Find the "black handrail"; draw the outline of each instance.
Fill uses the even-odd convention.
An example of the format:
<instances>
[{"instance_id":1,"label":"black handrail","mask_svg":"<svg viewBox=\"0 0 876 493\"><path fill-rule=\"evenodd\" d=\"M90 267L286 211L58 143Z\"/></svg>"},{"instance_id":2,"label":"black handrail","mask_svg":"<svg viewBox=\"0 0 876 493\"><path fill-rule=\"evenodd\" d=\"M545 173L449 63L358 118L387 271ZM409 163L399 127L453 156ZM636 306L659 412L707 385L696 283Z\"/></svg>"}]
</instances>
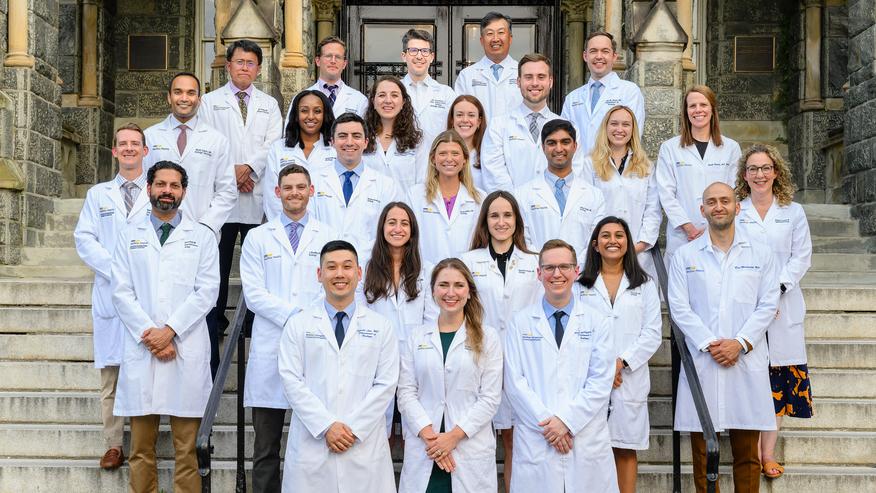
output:
<instances>
[{"instance_id":1,"label":"black handrail","mask_svg":"<svg viewBox=\"0 0 876 493\"><path fill-rule=\"evenodd\" d=\"M657 271L659 286L664 295L671 330L670 335L672 350L672 415L674 424L678 383L680 371L679 362L684 369L687 377L688 384L703 433L706 445L706 470L707 492L714 493L717 485L719 464L719 443L702 390L696 369L690 352L685 342L685 337L672 318L671 311L668 301L668 276L659 247L655 245L650 251ZM673 429L673 493L681 493L681 473L680 440L679 432Z\"/></svg>"},{"instance_id":2,"label":"black handrail","mask_svg":"<svg viewBox=\"0 0 876 493\"><path fill-rule=\"evenodd\" d=\"M237 352L237 430L236 434L237 444L236 493L245 493L246 489L244 437L244 429L245 417L243 405L243 396L245 365L245 334L243 330L244 321L247 311L243 291L241 291L231 325L232 330L225 346L209 399L197 433L196 448L200 475L202 479L202 492L207 493L211 492L211 455L214 448L210 442L214 422L217 414L233 355L236 346ZM236 340L236 344L230 342Z\"/></svg>"}]
</instances>

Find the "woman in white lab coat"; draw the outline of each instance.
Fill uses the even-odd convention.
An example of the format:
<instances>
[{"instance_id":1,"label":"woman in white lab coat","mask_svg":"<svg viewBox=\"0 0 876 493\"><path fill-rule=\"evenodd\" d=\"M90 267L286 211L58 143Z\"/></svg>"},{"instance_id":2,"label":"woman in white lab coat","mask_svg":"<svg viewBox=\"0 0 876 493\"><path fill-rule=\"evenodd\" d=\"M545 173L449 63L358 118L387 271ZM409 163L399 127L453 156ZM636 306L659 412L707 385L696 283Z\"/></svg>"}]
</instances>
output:
<instances>
[{"instance_id":1,"label":"woman in white lab coat","mask_svg":"<svg viewBox=\"0 0 876 493\"><path fill-rule=\"evenodd\" d=\"M374 243L357 296L357 301L363 303L376 312L388 318L392 323L400 345L404 343L413 329L436 319L438 310L426 289L427 276L431 273L431 268L422 262L419 250L419 228L411 208L403 202L391 202L385 206L379 219ZM392 430L395 405L394 401L387 411L387 433L391 440L396 437Z\"/></svg>"},{"instance_id":2,"label":"woman in white lab coat","mask_svg":"<svg viewBox=\"0 0 876 493\"><path fill-rule=\"evenodd\" d=\"M495 457L496 442L490 423L499 405L502 383L502 347L496 330L483 324L483 310L473 278L464 263L456 258L441 260L432 272L430 283L433 297L440 309L437 321L417 328L402 347L398 392L398 403L402 415L406 444L399 488L400 493L467 493L493 492L497 490L497 471Z\"/></svg>"},{"instance_id":3,"label":"woman in white lab coat","mask_svg":"<svg viewBox=\"0 0 876 493\"><path fill-rule=\"evenodd\" d=\"M408 202L414 211L419 225L424 234L421 244L421 253L425 261L434 264L446 258L457 257L469 250L469 246L480 209L483 192L476 188L472 181L467 149L463 140L454 130L448 130L438 135L432 144L429 154L429 165L426 182L414 185L409 191Z\"/></svg>"},{"instance_id":4,"label":"woman in white lab coat","mask_svg":"<svg viewBox=\"0 0 876 493\"><path fill-rule=\"evenodd\" d=\"M479 159L479 154L483 138L486 132L487 123L485 119L483 106L475 96L469 95L460 95L453 102L448 113L447 124L447 130L455 130L463 139L469 152L469 159L474 185L480 189L484 190L482 172Z\"/></svg>"},{"instance_id":5,"label":"woman in white lab coat","mask_svg":"<svg viewBox=\"0 0 876 493\"><path fill-rule=\"evenodd\" d=\"M681 114L681 134L662 143L659 151L656 177L660 201L668 219L666 235L667 247L666 251L667 263L677 248L701 236L706 229L706 222L700 212L703 192L708 185L721 181L734 188L736 167L741 151L737 142L721 134L718 115L717 98L711 89L703 85L696 85L689 89L684 96Z\"/></svg>"},{"instance_id":6,"label":"woman in white lab coat","mask_svg":"<svg viewBox=\"0 0 876 493\"><path fill-rule=\"evenodd\" d=\"M631 231L630 240L641 265L653 279L657 276L648 250L657 242L662 217L654 170L641 142L638 124L632 109L622 105L616 105L607 112L598 130L592 152L584 161L583 178L602 191L605 201L604 213L608 216L616 216L625 220Z\"/></svg>"},{"instance_id":7,"label":"woman in white lab coat","mask_svg":"<svg viewBox=\"0 0 876 493\"><path fill-rule=\"evenodd\" d=\"M517 201L510 192L500 190L490 193L483 202L471 244L471 250L460 257L470 270L477 286L484 309L484 324L497 328L502 336L507 323L513 313L520 308L536 303L543 296L543 288L537 277L538 256L527 248L524 236L524 224ZM504 478L506 491L510 491L513 449L513 433L514 415L510 405L504 396L493 420L494 429L500 430L504 453Z\"/></svg>"},{"instance_id":8,"label":"woman in white lab coat","mask_svg":"<svg viewBox=\"0 0 876 493\"><path fill-rule=\"evenodd\" d=\"M610 397L608 422L617 473L619 492L632 493L636 492L637 462L636 450L648 450L650 425L647 404L650 385L648 362L662 342L662 323L660 303L657 287L639 263L632 244L633 238L630 228L624 219L614 216L607 216L596 225L590 239L583 272L577 281L581 284L577 299L587 308L607 319L607 325L612 332L615 360L615 376Z\"/></svg>"},{"instance_id":9,"label":"woman in white lab coat","mask_svg":"<svg viewBox=\"0 0 876 493\"><path fill-rule=\"evenodd\" d=\"M304 90L296 95L290 106L290 118L285 127L284 137L273 142L268 151L264 173L259 185L262 189L263 205L266 218L270 221L282 214L282 203L274 192L281 169L291 164L303 165L311 173L334 162L335 152L330 143L331 130L334 120L329 99L319 90Z\"/></svg>"},{"instance_id":10,"label":"woman in white lab coat","mask_svg":"<svg viewBox=\"0 0 876 493\"><path fill-rule=\"evenodd\" d=\"M750 238L760 238L773 253L779 273L780 297L778 311L767 331L772 393L776 416L776 431L761 432L761 458L763 474L770 478L780 477L785 469L775 461L774 450L783 417L810 418L813 412L803 324L806 310L800 282L811 265L812 245L808 222L802 206L792 201L795 188L788 165L776 148L768 145L756 144L745 150L738 163L736 193L742 207L736 223L746 229Z\"/></svg>"},{"instance_id":11,"label":"woman in white lab coat","mask_svg":"<svg viewBox=\"0 0 876 493\"><path fill-rule=\"evenodd\" d=\"M419 127L410 97L400 80L392 76L385 76L378 79L371 88L368 106L364 118L373 136L368 142L362 160L366 166L395 179L402 189L407 190L415 183L424 181L425 169L421 164L424 162L423 133Z\"/></svg>"}]
</instances>

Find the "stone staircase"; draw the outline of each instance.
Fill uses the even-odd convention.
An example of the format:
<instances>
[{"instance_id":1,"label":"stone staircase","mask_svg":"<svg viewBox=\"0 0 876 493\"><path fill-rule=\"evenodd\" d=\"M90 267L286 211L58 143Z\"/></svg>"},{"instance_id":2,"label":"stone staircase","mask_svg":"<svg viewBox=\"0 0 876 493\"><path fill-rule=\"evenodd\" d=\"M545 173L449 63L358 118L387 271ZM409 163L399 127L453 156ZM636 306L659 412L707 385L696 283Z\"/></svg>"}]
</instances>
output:
<instances>
[{"instance_id":1,"label":"stone staircase","mask_svg":"<svg viewBox=\"0 0 876 493\"><path fill-rule=\"evenodd\" d=\"M126 491L128 467L115 472L101 471L96 463L103 452L98 395L99 374L91 364L90 274L74 254L72 234L81 200L59 200L40 247L25 248L23 265L0 267L0 404L0 493L57 491L63 489L73 492ZM815 251L812 269L803 282L808 309L806 327L816 415L812 420L787 419L777 447L777 459L788 467L783 479L762 482L762 492L876 492L876 273L876 260L870 240L860 238L846 206L805 205L814 236ZM639 492L671 491L672 481L670 359L668 339L652 360L651 449L640 453ZM233 491L235 472L235 397L236 367L233 363L214 432L213 491ZM161 489L172 491L172 452L166 423L159 444ZM722 441L722 490L731 492L729 443ZM682 437L682 457L687 491L692 491L688 441ZM250 426L246 432L247 451L251 454L253 434ZM229 300L237 299L240 283L233 281Z\"/></svg>"}]
</instances>

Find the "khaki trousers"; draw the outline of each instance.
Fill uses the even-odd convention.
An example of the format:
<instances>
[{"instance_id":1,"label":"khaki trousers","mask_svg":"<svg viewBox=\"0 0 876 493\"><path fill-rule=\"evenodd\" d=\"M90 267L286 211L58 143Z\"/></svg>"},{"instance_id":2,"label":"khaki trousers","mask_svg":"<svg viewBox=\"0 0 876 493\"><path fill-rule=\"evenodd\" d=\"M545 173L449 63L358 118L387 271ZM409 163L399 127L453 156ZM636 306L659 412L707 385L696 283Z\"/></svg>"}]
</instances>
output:
<instances>
[{"instance_id":1,"label":"khaki trousers","mask_svg":"<svg viewBox=\"0 0 876 493\"><path fill-rule=\"evenodd\" d=\"M733 458L733 480L735 493L758 493L759 489L761 468L758 456L758 443L760 432L756 430L729 429L729 433ZM706 493L706 445L702 433L692 432L690 436L692 455L694 480L697 493ZM716 483L716 493L720 491Z\"/></svg>"},{"instance_id":2,"label":"khaki trousers","mask_svg":"<svg viewBox=\"0 0 876 493\"><path fill-rule=\"evenodd\" d=\"M130 493L154 493L158 491L158 484L156 454L156 447L159 431L159 415L130 417L131 437L131 448L129 460L130 472ZM175 452L174 493L199 493L201 489L201 479L199 475L196 453L196 438L201 418L189 418L170 416L170 422Z\"/></svg>"},{"instance_id":3,"label":"khaki trousers","mask_svg":"<svg viewBox=\"0 0 876 493\"><path fill-rule=\"evenodd\" d=\"M121 449L123 444L124 421L124 417L114 416L113 412L116 389L119 373L119 366L108 366L100 369L101 387L100 395L101 403L101 411L103 426L103 433L106 449L115 448Z\"/></svg>"}]
</instances>

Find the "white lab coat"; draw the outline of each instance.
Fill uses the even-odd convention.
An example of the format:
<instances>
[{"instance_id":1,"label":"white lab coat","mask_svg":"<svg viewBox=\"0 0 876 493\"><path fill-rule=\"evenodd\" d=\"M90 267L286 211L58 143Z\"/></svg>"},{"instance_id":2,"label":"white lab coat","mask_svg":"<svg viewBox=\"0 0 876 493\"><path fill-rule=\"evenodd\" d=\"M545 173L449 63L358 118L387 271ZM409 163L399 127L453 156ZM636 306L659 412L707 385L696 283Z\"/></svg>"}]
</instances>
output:
<instances>
[{"instance_id":1,"label":"white lab coat","mask_svg":"<svg viewBox=\"0 0 876 493\"><path fill-rule=\"evenodd\" d=\"M425 139L416 147L402 152L398 150L396 140L392 139L389 147L385 151L379 141L375 143L375 152L363 154L362 161L366 166L382 174L393 178L402 190L407 190L416 183L422 183L425 179L428 162L429 144L425 144Z\"/></svg>"},{"instance_id":2,"label":"white lab coat","mask_svg":"<svg viewBox=\"0 0 876 493\"><path fill-rule=\"evenodd\" d=\"M580 133L578 140L579 144L579 151L585 155L589 155L594 145L599 128L606 113L613 107L617 105L623 105L632 109L636 119L640 135L643 134L646 115L644 98L641 90L635 83L621 79L616 73L611 72L599 80L604 86L592 112L591 109L591 90L594 80L590 79L587 83L568 94L564 102L561 114L563 119L571 121Z\"/></svg>"},{"instance_id":3,"label":"white lab coat","mask_svg":"<svg viewBox=\"0 0 876 493\"><path fill-rule=\"evenodd\" d=\"M506 331L504 388L517 416L514 434L513 474L511 481L511 491L552 493L593 492L618 492L615 467L606 417L615 368L612 335L598 314L576 302L566 325L561 347L557 347L554 332L539 301L516 314ZM569 429L573 437L573 448L562 456L546 440L538 423L556 415Z\"/></svg>"},{"instance_id":4,"label":"white lab coat","mask_svg":"<svg viewBox=\"0 0 876 493\"><path fill-rule=\"evenodd\" d=\"M529 121L528 116L532 111L521 103L503 118L493 118L488 126L482 145L481 162L483 179L486 190L494 191L499 190L512 191L542 174L547 167L547 160L544 154L540 138L534 140L529 130ZM539 124L540 128L549 121L561 118L545 106L540 113Z\"/></svg>"},{"instance_id":5,"label":"white lab coat","mask_svg":"<svg viewBox=\"0 0 876 493\"><path fill-rule=\"evenodd\" d=\"M668 219L666 235L667 246L666 250L667 264L675 251L681 246L687 243L687 236L681 226L689 222L698 228L704 228L707 224L701 213L702 194L706 187L715 182L723 182L731 187L735 186L737 163L741 155L740 147L736 141L722 135L722 146L718 147L710 140L705 156L701 158L695 144L681 148L679 135L662 143L659 150L656 177L660 201Z\"/></svg>"},{"instance_id":6,"label":"white lab coat","mask_svg":"<svg viewBox=\"0 0 876 493\"><path fill-rule=\"evenodd\" d=\"M342 81L338 81L339 87L336 94L336 100L332 107L333 114L335 119L344 113L351 112L364 117L368 104L368 99L363 93L349 86ZM314 90L322 92L326 94L324 90L321 86L321 82L317 80L318 81L306 89L310 90ZM291 111L292 107L290 101L290 105L287 111L284 127L288 122L291 116Z\"/></svg>"},{"instance_id":7,"label":"white lab coat","mask_svg":"<svg viewBox=\"0 0 876 493\"><path fill-rule=\"evenodd\" d=\"M214 307L219 287L218 248L215 235L206 227L184 217L162 247L150 218L144 216L142 220L130 225L119 238L113 260L112 275L112 299L120 318L126 329L124 339L124 354L117 386L114 414L118 416L170 415L180 417L202 417L212 388L210 365L210 344L205 315ZM169 325L176 334L173 339L177 355L170 361L158 361L140 339L146 329L163 327Z\"/></svg>"},{"instance_id":8,"label":"white lab coat","mask_svg":"<svg viewBox=\"0 0 876 493\"><path fill-rule=\"evenodd\" d=\"M565 208L561 214L557 200L553 193L553 188L542 175L516 190L514 194L517 199L524 220L526 241L532 251L539 251L547 240L559 238L571 244L576 250L579 262L583 263L591 234L594 227L605 215L605 202L602 192L579 174L575 174L569 186Z\"/></svg>"},{"instance_id":9,"label":"white lab coat","mask_svg":"<svg viewBox=\"0 0 876 493\"><path fill-rule=\"evenodd\" d=\"M469 149L469 161L470 169L472 173L472 179L475 187L482 190L486 190L484 185L483 170L478 163L478 168L473 164L478 162L478 151L473 149Z\"/></svg>"},{"instance_id":10,"label":"white lab coat","mask_svg":"<svg viewBox=\"0 0 876 493\"><path fill-rule=\"evenodd\" d=\"M111 278L112 260L118 238L127 225L136 222L149 215L151 207L145 187L140 191L129 214L127 213L122 192L117 182L113 180L95 185L88 192L74 232L74 238L77 252L83 262L95 272L92 293L93 345L95 367L120 366L122 359L122 342L123 328L112 301Z\"/></svg>"},{"instance_id":11,"label":"white lab coat","mask_svg":"<svg viewBox=\"0 0 876 493\"><path fill-rule=\"evenodd\" d=\"M438 434L443 419L444 429L448 432L459 426L466 435L451 453L458 467L450 474L453 492L479 493L497 491L496 442L490 422L499 405L502 383L503 356L499 335L493 327L483 326L482 352L477 359L467 340L467 333L465 323L458 329L449 347L445 362L437 322L416 329L401 350L401 368L399 377L398 398L406 442L399 487L399 493L425 492L435 462L427 456L425 443L417 434L428 424Z\"/></svg>"},{"instance_id":12,"label":"white lab coat","mask_svg":"<svg viewBox=\"0 0 876 493\"><path fill-rule=\"evenodd\" d=\"M150 127L145 130L146 141L150 151L143 160L144 172L157 162L166 160L178 163L186 170L188 177L188 185L185 199L180 209L185 217L208 226L217 236L237 202L238 194L228 140L225 136L198 117L191 120L187 123L190 129L187 133L187 144L181 157L176 143L180 132L174 125L175 118L170 114L166 119Z\"/></svg>"},{"instance_id":13,"label":"white lab coat","mask_svg":"<svg viewBox=\"0 0 876 493\"><path fill-rule=\"evenodd\" d=\"M365 307L357 305L351 319L342 345L339 349L334 332L334 321L330 320L323 303L317 303L293 316L286 324L280 344L279 369L287 399L293 411L288 433L283 478L283 491L349 493L363 492L392 493L396 491L393 466L384 427L384 413L396 389L399 370L398 343L390 321ZM325 441L324 432L337 420L350 427L357 440L351 448L339 454L330 451Z\"/></svg>"},{"instance_id":14,"label":"white lab coat","mask_svg":"<svg viewBox=\"0 0 876 493\"><path fill-rule=\"evenodd\" d=\"M471 272L478 290L480 300L484 309L483 324L497 328L503 341L505 329L511 317L518 309L538 302L543 297L543 287L537 276L538 254L523 253L515 247L506 265L506 275L504 279L495 261L491 256L488 248L481 248L464 253L461 258ZM504 394L498 410L493 419L493 424L496 429L507 429L513 427L514 415L509 403Z\"/></svg>"},{"instance_id":15,"label":"white lab coat","mask_svg":"<svg viewBox=\"0 0 876 493\"><path fill-rule=\"evenodd\" d=\"M480 199L475 200L461 184L449 218L440 190L436 191L436 195L431 201L427 201L424 184L418 184L409 190L408 203L413 210L421 232L420 245L421 255L424 261L435 265L445 258L458 257L469 249L479 213L482 200L486 195L479 189Z\"/></svg>"},{"instance_id":16,"label":"white lab coat","mask_svg":"<svg viewBox=\"0 0 876 493\"><path fill-rule=\"evenodd\" d=\"M244 406L282 409L289 408L283 389L278 369L278 351L284 325L292 315L308 307L323 296L323 289L317 278L320 251L326 243L335 239L337 235L331 228L310 217L305 225L299 241L297 252L293 252L284 227L279 217L252 230L247 236L242 249L240 263L241 281L248 308L255 313L250 348L246 368L246 385L244 389Z\"/></svg>"},{"instance_id":17,"label":"white lab coat","mask_svg":"<svg viewBox=\"0 0 876 493\"><path fill-rule=\"evenodd\" d=\"M447 124L447 115L450 108L457 95L453 89L436 81L429 75L420 83L426 86L420 91L415 91L412 80L408 73L402 80L411 98L418 124L423 134L423 144L426 148L426 153L437 135L446 130Z\"/></svg>"},{"instance_id":18,"label":"white lab coat","mask_svg":"<svg viewBox=\"0 0 876 493\"><path fill-rule=\"evenodd\" d=\"M372 247L379 217L384 207L390 202L398 200L404 196L392 178L374 171L366 166L351 196L349 204L345 204L341 181L333 163L311 174L316 193L311 199L308 207L314 214L316 218L340 233L340 239L351 242L356 248L360 259L370 259L370 251Z\"/></svg>"},{"instance_id":19,"label":"white lab coat","mask_svg":"<svg viewBox=\"0 0 876 493\"><path fill-rule=\"evenodd\" d=\"M786 286L786 292L779 297L778 316L771 323L768 329L770 362L771 366L787 366L807 363L806 349L803 324L806 312L805 304L800 282L811 265L812 245L808 222L803 207L796 202L782 207L776 199L762 220L749 197L741 202L741 211L737 219L737 225L745 228L749 238L758 238L773 252L778 276L778 282Z\"/></svg>"},{"instance_id":20,"label":"white lab coat","mask_svg":"<svg viewBox=\"0 0 876 493\"><path fill-rule=\"evenodd\" d=\"M280 138L283 132L283 122L278 103L273 97L254 87L247 108L247 119L245 125L242 119L237 97L227 85L204 95L199 110L199 115L206 123L215 128L227 138L230 148L230 164L248 164L253 170L250 176L256 184L252 192L238 192L238 202L226 221L230 223L261 224L263 217L263 198L262 189L259 182L264 178L267 152L272 142Z\"/></svg>"},{"instance_id":21,"label":"white lab coat","mask_svg":"<svg viewBox=\"0 0 876 493\"><path fill-rule=\"evenodd\" d=\"M264 215L269 222L278 217L282 212L282 203L275 193L275 188L278 183L279 172L288 165L297 164L306 168L312 175L324 167L333 165L336 155L335 150L331 145L325 145L321 137L314 146L309 156L305 156L303 150L297 145L291 148L285 146L285 138L281 138L273 142L269 148L262 177L259 183L262 191Z\"/></svg>"},{"instance_id":22,"label":"white lab coat","mask_svg":"<svg viewBox=\"0 0 876 493\"><path fill-rule=\"evenodd\" d=\"M736 228L734 241L723 263L712 245L708 230L700 237L679 249L674 256L670 267L668 300L673 318L683 333L693 358L715 430L742 429L767 431L776 429L775 417L768 369L769 359L765 333L776 313L780 291L777 271L771 252L760 245L751 243L743 228ZM686 374L682 368L679 381L674 429L681 431L702 431L688 385ZM742 337L754 347L747 355L740 353L737 364L725 369L714 361L709 353L702 351L712 341Z\"/></svg>"},{"instance_id":23,"label":"white lab coat","mask_svg":"<svg viewBox=\"0 0 876 493\"><path fill-rule=\"evenodd\" d=\"M633 289L629 289L629 279L624 275L621 279L613 305L602 275L598 275L593 287L589 289L582 285L578 291L578 302L606 318L608 326L614 337L614 356L627 362L629 366L621 371L623 381L620 387L611 390L608 424L611 437L612 447L637 450L647 450L649 446L649 436L650 426L648 410L648 396L650 389L650 380L648 362L662 342L662 322L660 300L655 282L651 280Z\"/></svg>"},{"instance_id":24,"label":"white lab coat","mask_svg":"<svg viewBox=\"0 0 876 493\"><path fill-rule=\"evenodd\" d=\"M517 83L518 69L518 62L509 55L500 64L504 67L498 81L494 78L491 66L494 64L485 56L475 63L463 69L455 79L454 90L459 95L471 95L477 97L484 108L485 118L491 125L497 121L496 117L506 114L522 103L523 100Z\"/></svg>"}]
</instances>

